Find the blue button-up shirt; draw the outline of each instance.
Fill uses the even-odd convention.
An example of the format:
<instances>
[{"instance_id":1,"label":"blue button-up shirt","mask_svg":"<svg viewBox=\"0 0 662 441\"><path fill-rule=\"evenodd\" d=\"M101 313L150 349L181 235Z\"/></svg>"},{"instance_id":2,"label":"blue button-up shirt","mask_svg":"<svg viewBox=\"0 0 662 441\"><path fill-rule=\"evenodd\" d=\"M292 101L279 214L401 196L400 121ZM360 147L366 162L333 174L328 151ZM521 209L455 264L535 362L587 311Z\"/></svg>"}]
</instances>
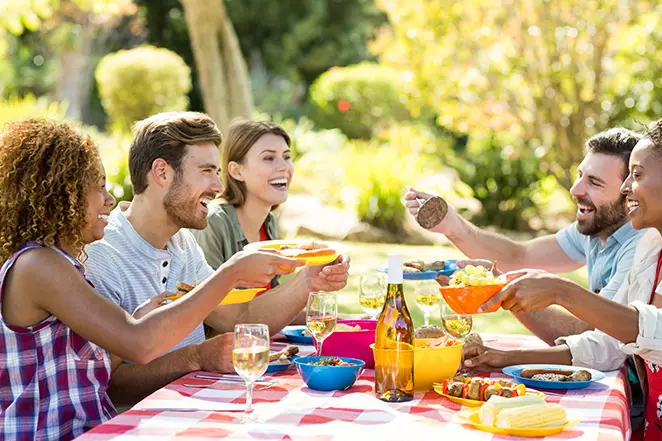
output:
<instances>
[{"instance_id":1,"label":"blue button-up shirt","mask_svg":"<svg viewBox=\"0 0 662 441\"><path fill-rule=\"evenodd\" d=\"M639 239L647 230L635 230L629 221L610 236L603 247L599 237L583 235L578 231L576 222L556 233L556 239L563 250L573 261L588 265L589 289L608 299L613 299L619 288L623 283L627 274L631 270L636 245Z\"/></svg>"}]
</instances>

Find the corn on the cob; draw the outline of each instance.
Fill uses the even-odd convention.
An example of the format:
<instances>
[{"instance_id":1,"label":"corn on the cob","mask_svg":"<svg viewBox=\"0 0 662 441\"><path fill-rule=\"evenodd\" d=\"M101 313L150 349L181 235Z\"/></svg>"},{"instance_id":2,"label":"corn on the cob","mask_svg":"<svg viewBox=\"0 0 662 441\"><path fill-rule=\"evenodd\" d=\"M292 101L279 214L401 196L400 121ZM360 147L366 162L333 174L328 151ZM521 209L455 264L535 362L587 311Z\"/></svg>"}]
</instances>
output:
<instances>
[{"instance_id":1,"label":"corn on the cob","mask_svg":"<svg viewBox=\"0 0 662 441\"><path fill-rule=\"evenodd\" d=\"M546 402L539 396L526 396L507 398L499 396L493 396L481 407L479 412L481 423L487 425L492 426L494 425L498 414L504 409L518 407L543 404Z\"/></svg>"},{"instance_id":2,"label":"corn on the cob","mask_svg":"<svg viewBox=\"0 0 662 441\"><path fill-rule=\"evenodd\" d=\"M562 426L567 423L567 418L565 410L561 405L554 403L548 403L516 408L504 409L496 416L496 427L505 428L545 428Z\"/></svg>"}]
</instances>

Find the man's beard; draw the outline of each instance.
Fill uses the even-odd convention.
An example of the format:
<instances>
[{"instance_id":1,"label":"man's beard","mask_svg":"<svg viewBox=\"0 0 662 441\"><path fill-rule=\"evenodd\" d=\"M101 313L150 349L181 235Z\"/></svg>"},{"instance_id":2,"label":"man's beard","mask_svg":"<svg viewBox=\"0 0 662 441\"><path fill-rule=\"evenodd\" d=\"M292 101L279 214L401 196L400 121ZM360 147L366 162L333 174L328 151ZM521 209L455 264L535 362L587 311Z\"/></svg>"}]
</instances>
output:
<instances>
[{"instance_id":1,"label":"man's beard","mask_svg":"<svg viewBox=\"0 0 662 441\"><path fill-rule=\"evenodd\" d=\"M623 194L618 200L605 206L597 207L593 204L583 199L576 199L576 202L592 207L594 211L592 220L578 220L577 223L579 232L584 235L593 236L606 232L610 234L617 230L622 224L627 217L627 213L625 205L625 197Z\"/></svg>"},{"instance_id":2,"label":"man's beard","mask_svg":"<svg viewBox=\"0 0 662 441\"><path fill-rule=\"evenodd\" d=\"M171 221L176 224L179 228L203 229L208 225L207 216L198 212L198 205L200 202L200 198L187 198L186 195L190 193L188 186L183 184L181 176L177 175L171 187L168 191L164 199L164 205L167 213Z\"/></svg>"}]
</instances>

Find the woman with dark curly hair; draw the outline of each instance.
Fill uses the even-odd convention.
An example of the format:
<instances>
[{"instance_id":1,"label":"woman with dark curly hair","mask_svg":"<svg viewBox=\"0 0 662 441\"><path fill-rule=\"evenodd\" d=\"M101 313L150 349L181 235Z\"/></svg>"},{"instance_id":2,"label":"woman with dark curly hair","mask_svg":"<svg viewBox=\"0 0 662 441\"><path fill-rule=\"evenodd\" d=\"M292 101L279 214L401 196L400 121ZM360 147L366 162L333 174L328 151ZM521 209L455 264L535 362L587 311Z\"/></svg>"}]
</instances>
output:
<instances>
[{"instance_id":1,"label":"woman with dark curly hair","mask_svg":"<svg viewBox=\"0 0 662 441\"><path fill-rule=\"evenodd\" d=\"M67 124L45 120L28 120L8 124L0 137L0 260L3 264L0 270L0 439L69 440L114 416L115 410L106 393L112 371L125 359L137 363L146 363L162 354L190 333L235 286L265 285L274 274L289 273L300 264L295 260L269 253L239 254L217 270L215 275L179 301L156 309L163 297L159 296L140 306L132 316L97 293L86 280L80 258L84 258L84 246L103 237L113 199L107 191L103 168L95 142Z\"/></svg>"}]
</instances>

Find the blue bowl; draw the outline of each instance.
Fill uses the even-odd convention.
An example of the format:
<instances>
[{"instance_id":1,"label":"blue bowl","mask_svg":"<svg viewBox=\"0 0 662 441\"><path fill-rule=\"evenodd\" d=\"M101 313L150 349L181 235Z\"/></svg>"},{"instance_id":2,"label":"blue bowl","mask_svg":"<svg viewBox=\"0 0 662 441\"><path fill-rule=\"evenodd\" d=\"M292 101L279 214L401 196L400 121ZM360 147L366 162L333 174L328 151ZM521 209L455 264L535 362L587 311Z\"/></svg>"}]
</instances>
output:
<instances>
[{"instance_id":1,"label":"blue bowl","mask_svg":"<svg viewBox=\"0 0 662 441\"><path fill-rule=\"evenodd\" d=\"M318 361L322 358L329 358L320 356L299 357L294 362L299 373L308 387L315 390L323 391L344 390L348 389L353 385L360 375L366 362L361 360L352 358L339 357L342 361L355 364L352 366L320 366L309 364Z\"/></svg>"}]
</instances>

